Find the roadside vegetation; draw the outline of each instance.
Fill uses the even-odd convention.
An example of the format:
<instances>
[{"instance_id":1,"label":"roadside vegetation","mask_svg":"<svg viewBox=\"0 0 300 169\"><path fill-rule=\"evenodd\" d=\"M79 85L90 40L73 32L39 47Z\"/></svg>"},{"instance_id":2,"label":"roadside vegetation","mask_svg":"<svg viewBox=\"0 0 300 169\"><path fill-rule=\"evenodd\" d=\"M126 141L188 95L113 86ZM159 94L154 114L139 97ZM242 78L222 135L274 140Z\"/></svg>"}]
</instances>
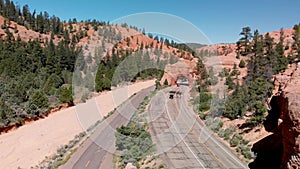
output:
<instances>
[{"instance_id":1,"label":"roadside vegetation","mask_svg":"<svg viewBox=\"0 0 300 169\"><path fill-rule=\"evenodd\" d=\"M243 134L240 134L235 126L231 126L227 128L223 126L223 123L221 118L219 117L213 117L209 115L207 116L202 120L204 120L207 127L208 127L214 132L221 138L222 138L229 143L230 147L232 147L246 162L250 162L252 160L256 157L254 153L251 150L252 145L251 145L249 141L244 139L242 135Z\"/></svg>"},{"instance_id":2,"label":"roadside vegetation","mask_svg":"<svg viewBox=\"0 0 300 169\"><path fill-rule=\"evenodd\" d=\"M39 163L39 165L30 168L41 169L47 168L50 169L55 169L62 165L64 165L78 149L79 145L83 144L85 140L86 139L92 134L93 134L96 128L106 119L115 113L118 108L122 106L129 100L137 94L134 94L118 106L117 108L110 112L100 120L99 120L92 125L84 132L82 132L76 135L73 140L70 140L68 144L62 145L56 149L58 151L50 156L46 156L44 160Z\"/></svg>"},{"instance_id":3,"label":"roadside vegetation","mask_svg":"<svg viewBox=\"0 0 300 169\"><path fill-rule=\"evenodd\" d=\"M159 158L154 154L155 150L149 131L149 127L147 121L147 115L146 108L149 103L151 99L156 93L157 89L145 98L143 102L139 106L137 110L134 114L128 125L117 128L116 133L116 143L117 151L119 151L121 155L117 158L117 162L118 168L125 168L127 163L131 163L137 167L138 169L142 167L152 169L165 168L164 164L157 164L152 162Z\"/></svg>"},{"instance_id":4,"label":"roadside vegetation","mask_svg":"<svg viewBox=\"0 0 300 169\"><path fill-rule=\"evenodd\" d=\"M67 143L69 144L62 145L59 147L58 147L56 152L50 156L46 156L44 160L39 163L38 165L30 167L33 169L46 169L44 168L51 169L56 169L60 166L66 163L70 158L76 151L78 147L78 144L82 143L83 138L86 138L86 134L87 133L83 132L75 136L74 139L71 140Z\"/></svg>"}]
</instances>

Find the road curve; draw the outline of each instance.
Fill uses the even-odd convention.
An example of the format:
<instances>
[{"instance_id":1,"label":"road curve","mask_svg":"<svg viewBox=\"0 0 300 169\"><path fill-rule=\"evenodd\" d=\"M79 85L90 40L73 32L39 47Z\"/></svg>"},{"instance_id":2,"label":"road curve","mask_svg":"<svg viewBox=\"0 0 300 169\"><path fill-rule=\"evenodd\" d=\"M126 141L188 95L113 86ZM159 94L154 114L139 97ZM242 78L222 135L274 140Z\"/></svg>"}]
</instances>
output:
<instances>
[{"instance_id":1,"label":"road curve","mask_svg":"<svg viewBox=\"0 0 300 169\"><path fill-rule=\"evenodd\" d=\"M195 168L199 169L204 168L228 168L237 169L248 168L246 164L239 159L232 151L217 138L205 126L200 123L192 110L187 104L188 99L186 94L188 91L188 87L182 86L182 87L168 88L160 92L151 100L148 112L149 121L152 138L156 146L157 153L160 154L168 168L183 169L190 169ZM173 99L168 99L168 90L180 90L184 94L180 97L176 97Z\"/></svg>"},{"instance_id":2,"label":"road curve","mask_svg":"<svg viewBox=\"0 0 300 169\"><path fill-rule=\"evenodd\" d=\"M150 87L143 90L138 93L118 109L118 111L109 117L101 123L87 141L84 142L72 156L68 162L64 165L59 168L62 169L96 169L103 168L108 169L113 167L112 160L112 154L116 151L115 144L115 129L120 126L128 124L129 121L134 113L136 109L139 105L150 92L154 90L154 87Z\"/></svg>"}]
</instances>

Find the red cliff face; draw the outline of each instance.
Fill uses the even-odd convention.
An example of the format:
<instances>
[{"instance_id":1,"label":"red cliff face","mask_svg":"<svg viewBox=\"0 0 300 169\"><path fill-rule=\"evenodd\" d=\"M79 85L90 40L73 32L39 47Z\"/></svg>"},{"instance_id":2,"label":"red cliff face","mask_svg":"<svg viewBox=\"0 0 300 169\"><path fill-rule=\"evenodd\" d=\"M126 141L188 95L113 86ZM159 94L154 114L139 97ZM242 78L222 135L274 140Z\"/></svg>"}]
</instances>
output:
<instances>
[{"instance_id":1,"label":"red cliff face","mask_svg":"<svg viewBox=\"0 0 300 169\"><path fill-rule=\"evenodd\" d=\"M196 74L194 73L196 64L197 64L198 60L199 59L194 58L193 60L186 60L181 58L179 61L174 64L170 65L171 64L166 65L164 72L164 74L160 82L163 86L164 83L166 79L167 80L169 85L174 85L176 84L176 80L180 77L184 77L188 79L190 84L196 79Z\"/></svg>"},{"instance_id":2,"label":"red cliff face","mask_svg":"<svg viewBox=\"0 0 300 169\"><path fill-rule=\"evenodd\" d=\"M271 101L271 104L273 116L277 116L278 117L272 120L279 125L275 126L274 122L271 128L269 124L269 130L274 131L282 136L283 151L282 156L281 164L283 168L300 168L300 87L300 70L298 66L294 65L285 72L275 77L275 83L278 87L278 91Z\"/></svg>"}]
</instances>

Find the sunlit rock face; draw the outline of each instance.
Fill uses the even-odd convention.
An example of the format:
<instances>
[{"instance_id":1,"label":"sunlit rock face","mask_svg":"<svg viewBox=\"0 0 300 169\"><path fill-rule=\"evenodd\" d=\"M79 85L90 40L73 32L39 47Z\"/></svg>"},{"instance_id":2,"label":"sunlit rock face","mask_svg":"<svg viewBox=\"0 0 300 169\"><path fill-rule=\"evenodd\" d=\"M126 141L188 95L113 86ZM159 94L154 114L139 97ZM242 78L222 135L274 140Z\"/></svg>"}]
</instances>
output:
<instances>
[{"instance_id":1,"label":"sunlit rock face","mask_svg":"<svg viewBox=\"0 0 300 169\"><path fill-rule=\"evenodd\" d=\"M277 96L274 96L271 101L272 113L278 114L278 119L274 118L278 123L277 129L274 129L274 123L272 128L269 124L270 130L276 131L282 135L283 151L282 157L281 164L283 168L300 168L300 87L299 89L300 83L300 70L295 66L294 71L290 71L289 75L284 73L275 77L275 84L278 88Z\"/></svg>"},{"instance_id":2,"label":"sunlit rock face","mask_svg":"<svg viewBox=\"0 0 300 169\"><path fill-rule=\"evenodd\" d=\"M185 78L188 80L189 84L192 84L195 79L197 75L194 73L197 62L197 59L190 60L180 59L179 60L179 61L174 64L170 64L166 65L164 72L164 74L160 82L163 85L165 81L166 80L167 80L169 85L176 85L176 80L177 82L178 78Z\"/></svg>"}]
</instances>

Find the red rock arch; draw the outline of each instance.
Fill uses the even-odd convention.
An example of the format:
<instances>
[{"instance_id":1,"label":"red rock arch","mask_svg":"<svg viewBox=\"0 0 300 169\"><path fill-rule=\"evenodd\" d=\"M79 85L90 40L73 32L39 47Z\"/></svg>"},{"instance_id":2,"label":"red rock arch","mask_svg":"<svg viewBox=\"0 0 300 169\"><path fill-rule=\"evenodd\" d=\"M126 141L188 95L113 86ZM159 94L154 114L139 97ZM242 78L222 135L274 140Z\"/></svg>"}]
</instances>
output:
<instances>
[{"instance_id":1,"label":"red rock arch","mask_svg":"<svg viewBox=\"0 0 300 169\"><path fill-rule=\"evenodd\" d=\"M189 85L193 83L194 79L193 70L194 70L194 66L185 62L186 61L179 61L172 65L168 65L165 67L164 74L160 82L163 85L165 81L166 80L167 80L169 85L176 85L176 80L177 82L178 78L184 77L184 78L188 79L189 83Z\"/></svg>"}]
</instances>

